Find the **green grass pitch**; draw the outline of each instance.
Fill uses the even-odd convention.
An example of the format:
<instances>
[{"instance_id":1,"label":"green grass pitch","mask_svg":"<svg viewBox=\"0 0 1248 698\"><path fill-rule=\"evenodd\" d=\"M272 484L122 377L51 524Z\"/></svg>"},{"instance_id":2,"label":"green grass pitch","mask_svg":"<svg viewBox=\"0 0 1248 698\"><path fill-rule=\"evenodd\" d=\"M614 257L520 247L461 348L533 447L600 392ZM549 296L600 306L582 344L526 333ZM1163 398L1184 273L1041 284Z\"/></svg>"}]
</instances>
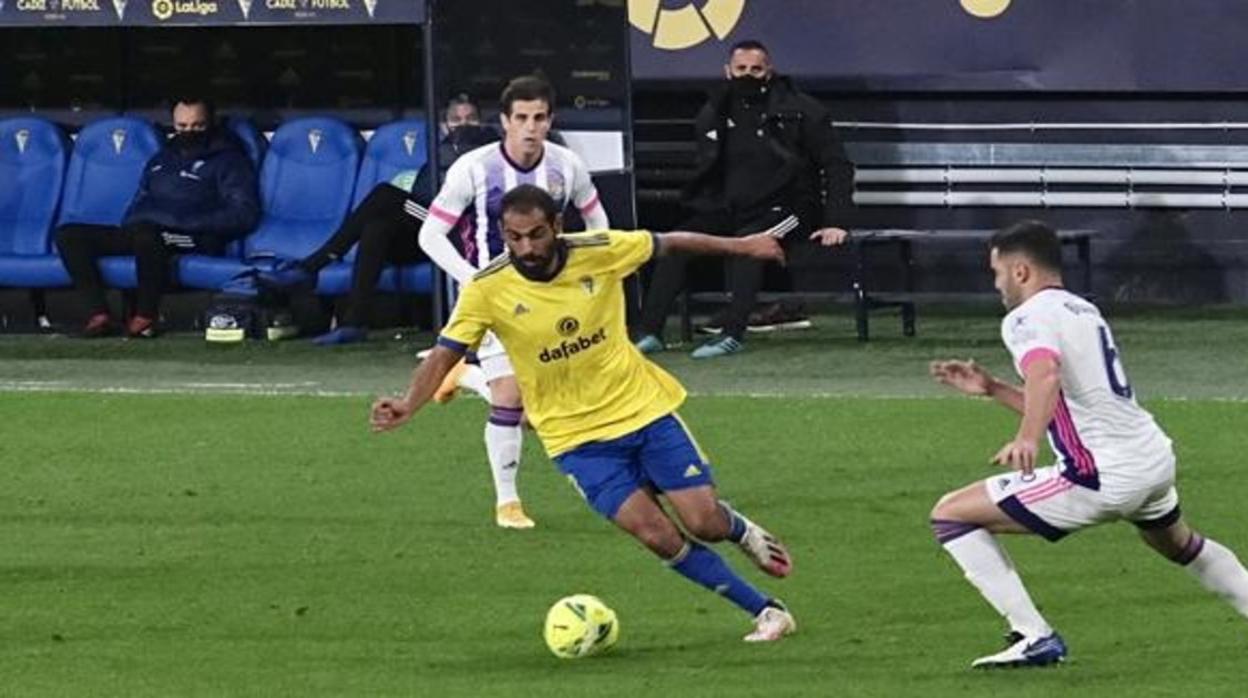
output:
<instances>
[{"instance_id":1,"label":"green grass pitch","mask_svg":"<svg viewBox=\"0 0 1248 698\"><path fill-rule=\"evenodd\" d=\"M118 341L88 346L62 339L0 337L0 474L0 696L737 696L1242 695L1248 624L1181 570L1144 548L1127 524L1096 528L1055 545L1016 537L1006 543L1041 608L1072 646L1068 665L1052 670L972 673L969 660L999 647L1003 626L932 540L926 514L941 492L994 472L986 461L1015 428L1012 416L986 402L945 397L925 383L923 362L940 355L976 356L1002 368L992 317L932 319L918 341L884 338L863 348L852 342L844 318L833 318L830 331L757 341L730 373L670 355L662 360L699 391L681 412L714 461L722 494L787 540L796 558L795 575L779 582L761 575L733 548L719 546L732 565L792 606L800 633L771 647L744 644L749 620L725 601L686 582L589 510L529 437L520 486L539 528L528 532L497 530L479 430L486 407L474 399L430 408L398 434L371 435L365 426L369 392L403 384L412 346L391 341L326 354L291 346L220 352L178 336L143 345ZM1192 524L1248 557L1243 460L1248 404L1241 402L1244 324L1233 317L1185 319L1164 313L1118 324L1132 379L1179 448L1181 497ZM580 661L558 661L543 647L540 624L549 603L574 591L598 594L619 613L623 636L611 654ZM250 381L265 375L296 392L330 391L334 396L225 394L240 374ZM1188 347L1189 356L1217 361L1198 369L1171 361ZM141 390L140 394L77 391L76 387Z\"/></svg>"}]
</instances>

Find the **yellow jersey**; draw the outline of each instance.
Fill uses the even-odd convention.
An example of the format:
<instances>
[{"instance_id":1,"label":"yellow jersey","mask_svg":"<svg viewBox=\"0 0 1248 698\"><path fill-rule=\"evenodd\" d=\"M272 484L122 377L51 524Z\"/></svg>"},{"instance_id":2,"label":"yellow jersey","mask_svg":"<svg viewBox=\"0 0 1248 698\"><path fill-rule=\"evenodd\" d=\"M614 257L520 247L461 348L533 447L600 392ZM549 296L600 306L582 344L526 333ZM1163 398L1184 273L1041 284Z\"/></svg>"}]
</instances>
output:
<instances>
[{"instance_id":1,"label":"yellow jersey","mask_svg":"<svg viewBox=\"0 0 1248 698\"><path fill-rule=\"evenodd\" d=\"M494 261L464 286L451 319L438 340L440 344L462 352L478 344L487 331L493 331L505 347L520 387L526 414L551 458L586 443L622 437L677 409L687 396L683 387L672 376L645 358L630 341L625 324L625 299L621 281L653 257L657 240L646 231L598 231L560 236L567 253L562 267L550 281L531 280L520 273L505 255Z\"/></svg>"}]
</instances>

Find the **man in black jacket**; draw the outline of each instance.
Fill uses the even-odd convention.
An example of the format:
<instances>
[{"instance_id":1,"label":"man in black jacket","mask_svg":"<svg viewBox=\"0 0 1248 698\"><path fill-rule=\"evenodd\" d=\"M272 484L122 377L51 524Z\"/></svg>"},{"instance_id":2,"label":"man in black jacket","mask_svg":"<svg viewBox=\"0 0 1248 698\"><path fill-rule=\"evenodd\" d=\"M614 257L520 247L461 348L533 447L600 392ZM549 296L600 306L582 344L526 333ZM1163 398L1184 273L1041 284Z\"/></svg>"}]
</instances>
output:
<instances>
[{"instance_id":1,"label":"man in black jacket","mask_svg":"<svg viewBox=\"0 0 1248 698\"><path fill-rule=\"evenodd\" d=\"M137 283L134 313L124 329L132 337L154 337L160 294L170 275L169 263L173 255L187 253L222 254L227 244L251 231L259 221L260 209L256 173L239 140L214 124L214 107L204 99L188 98L178 100L173 109L174 136L147 163L137 191L119 227L84 224L65 224L56 231L56 242L69 275L91 310L83 335L90 337L110 335L119 329L108 309L96 260L107 255L135 255Z\"/></svg>"},{"instance_id":2,"label":"man in black jacket","mask_svg":"<svg viewBox=\"0 0 1248 698\"><path fill-rule=\"evenodd\" d=\"M680 228L740 236L774 227L776 235L805 235L827 247L845 242L852 188L852 169L834 132L829 115L816 100L797 90L787 78L776 74L765 45L749 39L733 45L725 71L727 84L713 95L697 116L698 169L694 179L685 191L685 199L696 214ZM713 358L741 352L748 318L763 281L764 264L756 260L734 259L728 265L728 283L732 298L722 335L693 351L693 358ZM684 285L686 259L669 255L658 262L644 300L637 347L647 354L663 349L662 330L673 301Z\"/></svg>"}]
</instances>

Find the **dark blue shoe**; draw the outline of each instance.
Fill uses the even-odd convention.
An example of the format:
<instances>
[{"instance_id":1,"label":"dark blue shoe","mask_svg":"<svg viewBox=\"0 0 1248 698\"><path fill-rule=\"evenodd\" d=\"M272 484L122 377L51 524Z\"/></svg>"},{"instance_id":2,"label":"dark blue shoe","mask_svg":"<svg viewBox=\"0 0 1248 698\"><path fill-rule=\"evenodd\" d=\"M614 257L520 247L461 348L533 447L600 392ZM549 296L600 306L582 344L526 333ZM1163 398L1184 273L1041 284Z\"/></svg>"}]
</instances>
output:
<instances>
[{"instance_id":1,"label":"dark blue shoe","mask_svg":"<svg viewBox=\"0 0 1248 698\"><path fill-rule=\"evenodd\" d=\"M329 346L349 344L363 342L367 340L367 331L361 328L348 326L340 326L340 327L314 338L311 343L320 346Z\"/></svg>"},{"instance_id":2,"label":"dark blue shoe","mask_svg":"<svg viewBox=\"0 0 1248 698\"><path fill-rule=\"evenodd\" d=\"M284 260L275 265L271 271L258 271L255 278L259 285L276 290L285 290L297 288L314 286L316 282L316 275L310 272L294 260Z\"/></svg>"},{"instance_id":3,"label":"dark blue shoe","mask_svg":"<svg viewBox=\"0 0 1248 698\"><path fill-rule=\"evenodd\" d=\"M1011 632L1007 637L1008 647L999 653L978 658L972 664L972 668L1004 668L1052 666L1064 661L1068 651L1063 639L1055 632L1040 638L1029 638L1017 632Z\"/></svg>"}]
</instances>

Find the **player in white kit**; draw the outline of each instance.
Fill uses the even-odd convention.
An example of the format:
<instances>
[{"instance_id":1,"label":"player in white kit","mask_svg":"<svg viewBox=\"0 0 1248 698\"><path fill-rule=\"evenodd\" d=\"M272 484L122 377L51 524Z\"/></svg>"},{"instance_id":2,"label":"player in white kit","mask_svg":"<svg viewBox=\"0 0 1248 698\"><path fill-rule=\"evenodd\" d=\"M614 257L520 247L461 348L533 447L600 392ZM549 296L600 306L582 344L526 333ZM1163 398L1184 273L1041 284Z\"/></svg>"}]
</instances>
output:
<instances>
[{"instance_id":1,"label":"player in white kit","mask_svg":"<svg viewBox=\"0 0 1248 698\"><path fill-rule=\"evenodd\" d=\"M419 233L419 245L437 265L462 285L506 249L500 232L501 202L505 193L520 184L533 184L549 192L561 210L575 205L589 230L609 229L609 222L584 162L572 150L546 141L553 119L554 90L547 81L536 76L523 76L510 81L500 99L503 140L465 153L452 165ZM496 524L506 528L532 528L534 523L523 510L515 482L522 448L523 404L512 366L501 343L492 333L487 333L476 353L487 389L481 391L492 404L485 429L485 443L496 491ZM515 313L529 312L518 304ZM461 382L471 385L471 378Z\"/></svg>"},{"instance_id":2,"label":"player in white kit","mask_svg":"<svg viewBox=\"0 0 1248 698\"><path fill-rule=\"evenodd\" d=\"M1062 661L1068 652L1063 641L1039 613L996 535L1004 533L1038 534L1051 542L1095 524L1123 520L1134 523L1146 544L1191 572L1204 586L1227 600L1240 614L1248 618L1248 573L1232 551L1192 530L1183 520L1175 487L1175 458L1170 439L1135 399L1111 331L1096 306L1062 288L1060 242L1055 232L1042 222L1024 221L998 232L991 240L990 253L995 285L1009 311L1002 323L1002 337L1025 384L1020 388L997 379L972 361L936 361L931 364L932 377L966 394L989 397L1022 415L1017 435L996 454L993 461L1012 470L946 494L931 511L934 534L976 588L1011 626L1006 650L974 660L972 667L1048 665ZM1039 441L1045 433L1060 462L1054 466L1035 468Z\"/></svg>"}]
</instances>

